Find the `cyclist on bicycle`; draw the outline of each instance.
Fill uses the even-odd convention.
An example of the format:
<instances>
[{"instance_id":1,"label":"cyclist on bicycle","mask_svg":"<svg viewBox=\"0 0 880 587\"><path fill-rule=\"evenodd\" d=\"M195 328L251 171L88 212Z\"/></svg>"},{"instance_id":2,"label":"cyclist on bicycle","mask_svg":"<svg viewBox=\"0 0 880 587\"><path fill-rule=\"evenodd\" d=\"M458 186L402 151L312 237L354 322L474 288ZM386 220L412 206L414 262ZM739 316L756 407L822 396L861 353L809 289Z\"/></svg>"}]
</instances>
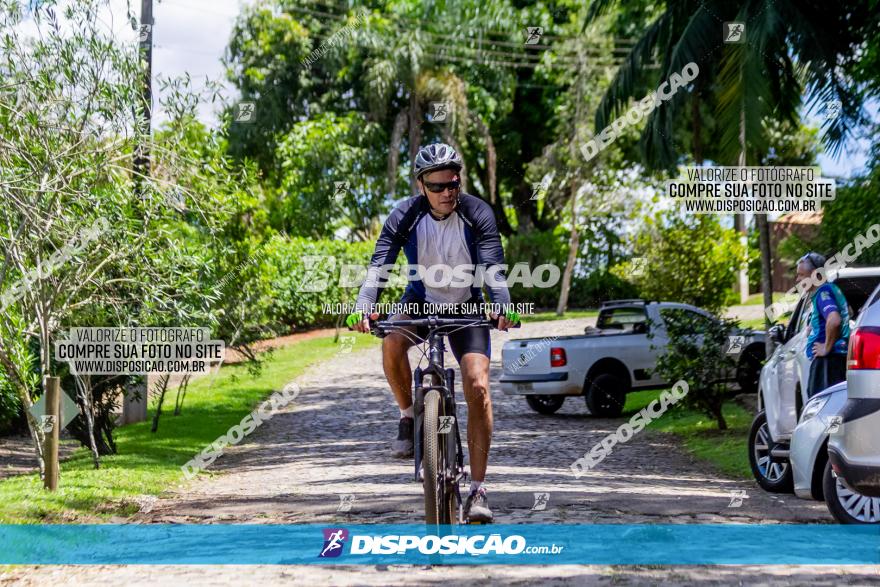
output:
<instances>
[{"instance_id":1,"label":"cyclist on bicycle","mask_svg":"<svg viewBox=\"0 0 880 587\"><path fill-rule=\"evenodd\" d=\"M460 191L460 173L463 166L461 156L449 145L438 143L421 148L414 161L414 173L421 193L398 204L387 219L376 244L367 278L359 292L355 313L346 322L358 332L370 332L367 316L375 320L378 316L373 307L386 280L378 277L379 268L393 266L402 248L410 265L482 268L494 278L486 280L491 302L504 310L510 305L510 297L502 267L504 260L503 249L492 209L484 200ZM488 328L461 328L448 336L450 348L461 368L463 389L469 413L467 435L472 481L463 516L470 522L492 522L484 485L493 421L489 384L490 340ZM397 439L392 442L393 456L404 458L412 455L414 443L414 417L412 397L412 375L407 352L415 343L402 333L391 333L383 339L383 368L400 411ZM483 301L480 289L471 283L459 284L442 282L439 288L419 279L408 282L401 304L436 304L479 303ZM498 329L505 330L514 324L505 313L489 312L492 318L498 318ZM418 311L411 314L395 314L390 320L421 318L425 313Z\"/></svg>"}]
</instances>

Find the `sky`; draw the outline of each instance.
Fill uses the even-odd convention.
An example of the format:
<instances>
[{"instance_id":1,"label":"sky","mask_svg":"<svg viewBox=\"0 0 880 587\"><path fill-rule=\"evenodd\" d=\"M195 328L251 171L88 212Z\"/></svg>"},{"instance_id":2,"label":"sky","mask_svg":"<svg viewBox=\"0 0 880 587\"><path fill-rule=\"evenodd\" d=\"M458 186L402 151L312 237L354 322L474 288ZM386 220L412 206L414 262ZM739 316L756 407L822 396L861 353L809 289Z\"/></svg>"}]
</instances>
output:
<instances>
[{"instance_id":1,"label":"sky","mask_svg":"<svg viewBox=\"0 0 880 587\"><path fill-rule=\"evenodd\" d=\"M155 82L157 76L174 77L190 73L195 88L203 87L205 78L223 82L225 77L221 59L229 40L235 19L244 5L252 4L254 0L154 0L153 57L154 92L159 90ZM853 177L866 167L871 138L864 136L850 140L836 159L824 153L818 159L824 175L843 178ZM112 20L108 17L108 24L120 39L133 40L137 35L125 19L129 3L139 18L140 3L136 0L111 0ZM216 122L216 111L220 107L206 103L200 110L200 119L212 127ZM880 104L876 100L865 107L874 120L880 119ZM810 124L820 125L822 113L808 112L805 117ZM235 99L235 91L229 84L225 84L225 94L230 102ZM165 115L158 107L154 112L154 124L161 124Z\"/></svg>"},{"instance_id":2,"label":"sky","mask_svg":"<svg viewBox=\"0 0 880 587\"><path fill-rule=\"evenodd\" d=\"M154 92L156 76L177 77L189 72L196 88L203 87L205 78L225 82L225 74L221 59L230 38L235 19L244 5L253 3L245 0L154 0L153 59ZM203 122L212 126L216 123L215 106L207 103L200 108L200 117ZM113 0L113 12L123 17L126 12L126 0ZM121 36L127 39L134 39L136 33L127 26L117 30ZM159 124L166 118L160 108L154 112L154 124ZM132 8L140 15L140 1L131 0ZM234 88L225 83L230 100L235 96Z\"/></svg>"}]
</instances>

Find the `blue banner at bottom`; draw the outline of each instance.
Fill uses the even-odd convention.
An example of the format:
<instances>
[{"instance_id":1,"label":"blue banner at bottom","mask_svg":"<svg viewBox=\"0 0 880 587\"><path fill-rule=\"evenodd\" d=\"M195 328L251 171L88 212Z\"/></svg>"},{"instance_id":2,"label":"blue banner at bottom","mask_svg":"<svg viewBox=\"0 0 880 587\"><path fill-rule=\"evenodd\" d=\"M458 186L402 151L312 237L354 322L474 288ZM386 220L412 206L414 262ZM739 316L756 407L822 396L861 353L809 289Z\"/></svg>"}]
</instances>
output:
<instances>
[{"instance_id":1,"label":"blue banner at bottom","mask_svg":"<svg viewBox=\"0 0 880 587\"><path fill-rule=\"evenodd\" d=\"M286 565L315 564L551 564L656 565L739 564L818 564L829 565L880 564L880 526L792 525L512 525L428 527L424 525L0 525L0 564L263 564Z\"/></svg>"}]
</instances>

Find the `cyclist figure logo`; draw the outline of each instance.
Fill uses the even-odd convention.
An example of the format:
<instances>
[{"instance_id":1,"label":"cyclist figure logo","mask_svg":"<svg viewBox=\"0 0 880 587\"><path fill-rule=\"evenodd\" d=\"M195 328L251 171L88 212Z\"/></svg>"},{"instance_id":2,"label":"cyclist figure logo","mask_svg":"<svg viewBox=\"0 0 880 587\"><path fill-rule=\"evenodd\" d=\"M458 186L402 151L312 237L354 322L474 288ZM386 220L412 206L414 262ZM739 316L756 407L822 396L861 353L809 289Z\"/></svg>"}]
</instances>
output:
<instances>
[{"instance_id":1,"label":"cyclist figure logo","mask_svg":"<svg viewBox=\"0 0 880 587\"><path fill-rule=\"evenodd\" d=\"M236 104L236 109L234 118L234 122L251 123L256 121L255 113L255 102L240 102Z\"/></svg>"},{"instance_id":2,"label":"cyclist figure logo","mask_svg":"<svg viewBox=\"0 0 880 587\"><path fill-rule=\"evenodd\" d=\"M41 415L40 418L40 423L39 427L41 431L45 434L51 434L55 428L56 422L56 416L52 415Z\"/></svg>"},{"instance_id":3,"label":"cyclist figure logo","mask_svg":"<svg viewBox=\"0 0 880 587\"><path fill-rule=\"evenodd\" d=\"M337 509L338 512L347 512L351 511L353 503L355 500L355 496L352 494L340 494L340 503Z\"/></svg>"},{"instance_id":4,"label":"cyclist figure logo","mask_svg":"<svg viewBox=\"0 0 880 587\"><path fill-rule=\"evenodd\" d=\"M631 275L635 277L640 277L644 276L647 265L647 257L633 257L631 261Z\"/></svg>"},{"instance_id":5,"label":"cyclist figure logo","mask_svg":"<svg viewBox=\"0 0 880 587\"><path fill-rule=\"evenodd\" d=\"M542 511L546 510L547 505L549 501L549 493L535 492L534 495L535 502L531 509L533 511Z\"/></svg>"},{"instance_id":6,"label":"cyclist figure logo","mask_svg":"<svg viewBox=\"0 0 880 587\"><path fill-rule=\"evenodd\" d=\"M341 347L338 354L351 354L354 344L355 346L356 338L355 336L340 336L340 343Z\"/></svg>"},{"instance_id":7,"label":"cyclist figure logo","mask_svg":"<svg viewBox=\"0 0 880 587\"><path fill-rule=\"evenodd\" d=\"M338 181L334 182L334 186L335 190L333 198L337 204L342 202L346 194L349 190L350 183L346 181Z\"/></svg>"},{"instance_id":8,"label":"cyclist figure logo","mask_svg":"<svg viewBox=\"0 0 880 587\"><path fill-rule=\"evenodd\" d=\"M728 345L726 350L726 354L730 355L740 353L745 342L745 337L738 335L728 336Z\"/></svg>"},{"instance_id":9,"label":"cyclist figure logo","mask_svg":"<svg viewBox=\"0 0 880 587\"><path fill-rule=\"evenodd\" d=\"M430 102L431 110L431 122L446 122L451 110L451 106L450 102L444 101Z\"/></svg>"},{"instance_id":10,"label":"cyclist figure logo","mask_svg":"<svg viewBox=\"0 0 880 587\"><path fill-rule=\"evenodd\" d=\"M533 45L537 44L540 40L543 33L543 27L526 27L526 31L527 37L524 44L529 45Z\"/></svg>"},{"instance_id":11,"label":"cyclist figure logo","mask_svg":"<svg viewBox=\"0 0 880 587\"><path fill-rule=\"evenodd\" d=\"M324 539L323 548L318 558L332 558L339 557L343 551L344 543L347 539L349 534L347 530L338 528L323 529Z\"/></svg>"},{"instance_id":12,"label":"cyclist figure logo","mask_svg":"<svg viewBox=\"0 0 880 587\"><path fill-rule=\"evenodd\" d=\"M452 429L453 425L455 422L455 416L440 416L439 421L438 434L448 434Z\"/></svg>"},{"instance_id":13,"label":"cyclist figure logo","mask_svg":"<svg viewBox=\"0 0 880 587\"><path fill-rule=\"evenodd\" d=\"M731 501L727 507L732 508L738 508L742 506L744 499L748 498L747 492L744 490L731 491L729 496Z\"/></svg>"},{"instance_id":14,"label":"cyclist figure logo","mask_svg":"<svg viewBox=\"0 0 880 587\"><path fill-rule=\"evenodd\" d=\"M842 103L838 100L828 100L825 105L825 120L832 120L838 118L842 105Z\"/></svg>"},{"instance_id":15,"label":"cyclist figure logo","mask_svg":"<svg viewBox=\"0 0 880 587\"><path fill-rule=\"evenodd\" d=\"M829 420L828 430L827 430L829 434L835 434L839 432L842 424L843 420L841 416L832 416Z\"/></svg>"},{"instance_id":16,"label":"cyclist figure logo","mask_svg":"<svg viewBox=\"0 0 880 587\"><path fill-rule=\"evenodd\" d=\"M141 24L139 28L139 43L144 44L150 42L152 25L148 24Z\"/></svg>"},{"instance_id":17,"label":"cyclist figure logo","mask_svg":"<svg viewBox=\"0 0 880 587\"><path fill-rule=\"evenodd\" d=\"M322 292L326 290L328 285L328 280L336 265L334 256L310 255L306 255L302 257L304 269L303 277L298 287L295 292Z\"/></svg>"},{"instance_id":18,"label":"cyclist figure logo","mask_svg":"<svg viewBox=\"0 0 880 587\"><path fill-rule=\"evenodd\" d=\"M745 29L744 23L736 22L724 22L724 43L735 44L743 43L745 39L744 37Z\"/></svg>"}]
</instances>

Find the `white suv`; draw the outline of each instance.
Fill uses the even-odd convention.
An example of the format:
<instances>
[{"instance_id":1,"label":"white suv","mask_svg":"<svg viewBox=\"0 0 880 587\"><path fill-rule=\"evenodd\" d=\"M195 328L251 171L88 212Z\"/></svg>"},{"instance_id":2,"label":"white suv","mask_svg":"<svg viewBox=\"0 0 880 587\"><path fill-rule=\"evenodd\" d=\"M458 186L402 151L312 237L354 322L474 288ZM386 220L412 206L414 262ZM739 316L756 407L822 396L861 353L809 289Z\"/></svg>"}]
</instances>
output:
<instances>
[{"instance_id":1,"label":"white suv","mask_svg":"<svg viewBox=\"0 0 880 587\"><path fill-rule=\"evenodd\" d=\"M866 496L880 496L880 286L873 293L857 322L850 338L847 375L847 402L839 414L839 425L836 433L832 434L829 441L829 458L834 472L841 477L858 492Z\"/></svg>"},{"instance_id":2,"label":"white suv","mask_svg":"<svg viewBox=\"0 0 880 587\"><path fill-rule=\"evenodd\" d=\"M768 330L768 336L777 345L761 371L759 380L758 413L753 421L748 440L749 460L754 477L763 489L773 492L792 492L792 474L789 461L791 437L803 407L808 401L807 392L810 364L805 352L812 307L809 295L799 299L787 327L777 325ZM851 319L857 315L880 282L880 267L865 268L848 268L828 273L828 279L839 287L849 303Z\"/></svg>"}]
</instances>

